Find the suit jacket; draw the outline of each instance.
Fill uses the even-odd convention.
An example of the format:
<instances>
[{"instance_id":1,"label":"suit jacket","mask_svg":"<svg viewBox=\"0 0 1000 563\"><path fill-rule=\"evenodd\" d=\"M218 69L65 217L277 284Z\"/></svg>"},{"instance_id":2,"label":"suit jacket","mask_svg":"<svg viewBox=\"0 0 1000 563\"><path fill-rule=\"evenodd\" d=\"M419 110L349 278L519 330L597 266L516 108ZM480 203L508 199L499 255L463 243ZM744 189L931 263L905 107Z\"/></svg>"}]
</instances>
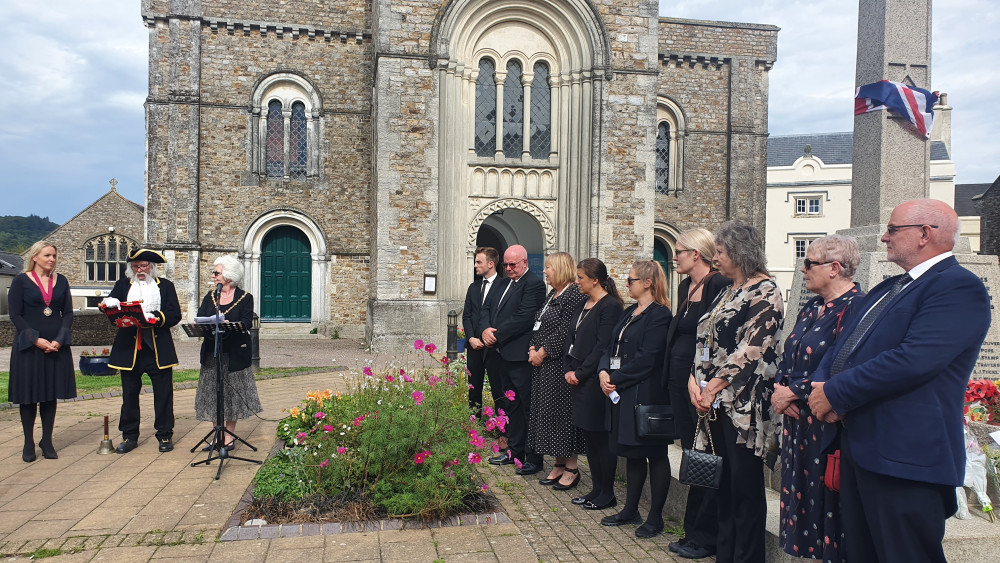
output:
<instances>
[{"instance_id":1,"label":"suit jacket","mask_svg":"<svg viewBox=\"0 0 1000 563\"><path fill-rule=\"evenodd\" d=\"M847 358L843 371L831 378L827 375L835 357L863 316L889 289L895 277L876 285L863 301L852 308L840 337L814 374L815 381L829 379L823 388L835 411L844 417L844 439L848 440L856 464L871 472L922 482L958 486L964 481L966 455L963 434L963 407L965 390L990 324L990 299L984 286L978 277L959 265L955 257L947 257L905 287L882 312Z\"/></svg>"},{"instance_id":2,"label":"suit jacket","mask_svg":"<svg viewBox=\"0 0 1000 563\"><path fill-rule=\"evenodd\" d=\"M602 357L612 339L612 330L620 319L623 311L621 303L609 294L598 301L576 329L566 341L566 371L575 371L579 384L571 387L572 411L574 425L585 430L594 431L608 430L610 427L605 415L607 400L600 388L597 368ZM587 302L585 301L577 306L571 318L572 323L571 327L575 325ZM572 354L568 351L572 344Z\"/></svg>"},{"instance_id":3,"label":"suit jacket","mask_svg":"<svg viewBox=\"0 0 1000 563\"><path fill-rule=\"evenodd\" d=\"M174 285L169 280L162 278L155 278L159 289L161 310L152 312L158 319L153 327L126 327L118 329L109 360L109 367L121 370L131 370L135 367L137 352L137 339L141 337L143 347L151 346L158 368L162 369L178 365L178 360L169 328L178 324L182 318L178 299ZM132 280L123 277L116 282L109 296L124 302L128 300L128 295Z\"/></svg>"},{"instance_id":4,"label":"suit jacket","mask_svg":"<svg viewBox=\"0 0 1000 563\"><path fill-rule=\"evenodd\" d=\"M249 333L231 333L224 336L222 343L222 352L229 355L228 367L231 372L249 368L252 362L252 349ZM240 288L235 288L233 302L219 307L228 322L240 322L249 330L253 324L254 304L253 296ZM209 365L214 366L214 336L203 338L200 356L201 365ZM205 296L197 312L197 316L211 316L216 314L216 307L212 297L214 292L209 292Z\"/></svg>"},{"instance_id":5,"label":"suit jacket","mask_svg":"<svg viewBox=\"0 0 1000 563\"><path fill-rule=\"evenodd\" d=\"M610 382L615 385L620 398L619 402L612 410L612 416L618 416L617 434L611 438L621 445L648 445L658 443L667 444L672 443L672 439L640 439L636 433L634 409L637 404L654 405L669 405L669 397L660 380L665 353L666 331L673 315L668 308L653 301L638 318L628 324L618 349L618 336L638 305L633 305L625 310L619 321L612 330L611 341L601 358L598 371L609 371ZM610 370L610 358L617 353L621 360L621 369Z\"/></svg>"},{"instance_id":6,"label":"suit jacket","mask_svg":"<svg viewBox=\"0 0 1000 563\"><path fill-rule=\"evenodd\" d=\"M497 342L493 348L504 361L527 361L533 325L537 311L542 307L545 297L545 284L532 271L528 271L514 283L508 277L492 289L481 311L481 321L487 328L492 327L496 329L495 334ZM503 295L508 284L512 284L509 290Z\"/></svg>"},{"instance_id":7,"label":"suit jacket","mask_svg":"<svg viewBox=\"0 0 1000 563\"><path fill-rule=\"evenodd\" d=\"M463 312L463 326L467 338L475 337L481 338L482 333L489 325L482 324L481 313L484 305L481 295L481 291L483 280L479 279L470 284L467 291ZM497 275L490 286L489 292L486 297L493 296L503 280L503 276Z\"/></svg>"}]
</instances>

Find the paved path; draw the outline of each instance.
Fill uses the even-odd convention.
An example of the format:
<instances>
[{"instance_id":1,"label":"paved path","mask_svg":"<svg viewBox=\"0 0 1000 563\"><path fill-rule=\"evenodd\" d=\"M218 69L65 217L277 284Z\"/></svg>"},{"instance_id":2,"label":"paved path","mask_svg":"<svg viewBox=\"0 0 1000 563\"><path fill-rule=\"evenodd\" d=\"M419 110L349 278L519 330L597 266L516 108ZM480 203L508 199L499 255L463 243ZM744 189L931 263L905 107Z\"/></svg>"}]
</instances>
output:
<instances>
[{"instance_id":1,"label":"paved path","mask_svg":"<svg viewBox=\"0 0 1000 563\"><path fill-rule=\"evenodd\" d=\"M576 491L563 494L537 484L537 478L516 477L511 468L484 467L483 474L512 521L508 523L218 542L219 535L260 466L238 461L227 462L219 482L214 479L217 465L189 467L206 454L188 452L212 428L210 423L197 421L193 414L194 388L175 391L175 451L158 453L152 427L152 394L141 395L143 418L139 448L126 455L99 455L95 453L103 435L103 415L110 415L114 444L121 440L115 428L121 399L107 398L59 404L54 441L59 460L39 459L28 465L21 460L22 435L16 409L0 410L0 555L23 557L40 549L61 549L64 554L53 561L144 561L168 559L191 561L239 560L243 563L258 561L576 561L619 560L676 561L665 546L677 536L665 533L650 541L634 538L634 527L604 528L598 522L605 513L584 511L568 502ZM261 460L274 442L276 424L284 409L297 405L309 389L344 389L342 374L328 372L258 382L264 418L241 421L236 431L261 450L255 453L247 448L237 449L237 455ZM357 342L319 341L270 341L271 353L287 353L291 365L312 365L305 358L317 358L352 367L366 358ZM585 465L580 489L590 487Z\"/></svg>"}]
</instances>

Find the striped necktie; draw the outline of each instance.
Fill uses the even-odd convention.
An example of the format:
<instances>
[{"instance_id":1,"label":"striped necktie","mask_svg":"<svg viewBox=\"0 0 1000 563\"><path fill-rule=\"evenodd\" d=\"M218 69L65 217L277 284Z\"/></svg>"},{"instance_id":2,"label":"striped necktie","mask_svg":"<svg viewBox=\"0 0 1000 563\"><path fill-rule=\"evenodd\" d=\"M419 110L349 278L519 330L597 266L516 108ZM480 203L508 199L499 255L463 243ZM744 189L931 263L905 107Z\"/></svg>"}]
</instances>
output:
<instances>
[{"instance_id":1,"label":"striped necktie","mask_svg":"<svg viewBox=\"0 0 1000 563\"><path fill-rule=\"evenodd\" d=\"M868 312L851 333L844 345L839 351L832 364L829 376L833 376L843 371L847 358L881 313L908 282L913 280L907 272L899 276L882 299L872 308Z\"/></svg>"}]
</instances>

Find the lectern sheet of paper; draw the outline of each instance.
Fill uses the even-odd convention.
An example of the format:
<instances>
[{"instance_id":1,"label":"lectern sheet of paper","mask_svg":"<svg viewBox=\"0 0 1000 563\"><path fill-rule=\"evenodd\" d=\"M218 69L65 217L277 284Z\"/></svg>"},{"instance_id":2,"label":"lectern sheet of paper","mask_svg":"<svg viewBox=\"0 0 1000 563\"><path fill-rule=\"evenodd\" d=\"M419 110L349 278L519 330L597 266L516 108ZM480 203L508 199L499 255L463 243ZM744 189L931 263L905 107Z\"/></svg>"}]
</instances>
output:
<instances>
[{"instance_id":1,"label":"lectern sheet of paper","mask_svg":"<svg viewBox=\"0 0 1000 563\"><path fill-rule=\"evenodd\" d=\"M218 322L222 323L226 322L224 315L220 315L216 315L208 316L196 316L194 320L196 324L213 324L217 322L216 320L218 317Z\"/></svg>"}]
</instances>

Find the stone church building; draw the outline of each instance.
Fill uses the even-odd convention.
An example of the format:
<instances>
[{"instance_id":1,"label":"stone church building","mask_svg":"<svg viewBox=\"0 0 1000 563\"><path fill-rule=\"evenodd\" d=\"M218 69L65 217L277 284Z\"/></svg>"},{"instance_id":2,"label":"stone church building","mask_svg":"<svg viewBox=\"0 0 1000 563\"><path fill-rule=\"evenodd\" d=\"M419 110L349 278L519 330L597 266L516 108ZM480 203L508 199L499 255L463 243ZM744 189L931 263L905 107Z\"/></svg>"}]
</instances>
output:
<instances>
[{"instance_id":1,"label":"stone church building","mask_svg":"<svg viewBox=\"0 0 1000 563\"><path fill-rule=\"evenodd\" d=\"M776 58L778 27L764 25L660 18L656 0L261 0L142 0L142 16L149 33L149 93L147 103L146 245L165 250L188 318L208 286L212 261L221 254L236 253L248 269L244 287L255 295L262 322L293 323L389 343L443 334L448 309L459 308L471 279L474 247L524 244L536 269L546 254L557 251L602 258L621 284L633 259L657 257L670 267L676 234L696 226L713 228L729 217L741 217L764 227L768 73Z\"/></svg>"}]
</instances>

